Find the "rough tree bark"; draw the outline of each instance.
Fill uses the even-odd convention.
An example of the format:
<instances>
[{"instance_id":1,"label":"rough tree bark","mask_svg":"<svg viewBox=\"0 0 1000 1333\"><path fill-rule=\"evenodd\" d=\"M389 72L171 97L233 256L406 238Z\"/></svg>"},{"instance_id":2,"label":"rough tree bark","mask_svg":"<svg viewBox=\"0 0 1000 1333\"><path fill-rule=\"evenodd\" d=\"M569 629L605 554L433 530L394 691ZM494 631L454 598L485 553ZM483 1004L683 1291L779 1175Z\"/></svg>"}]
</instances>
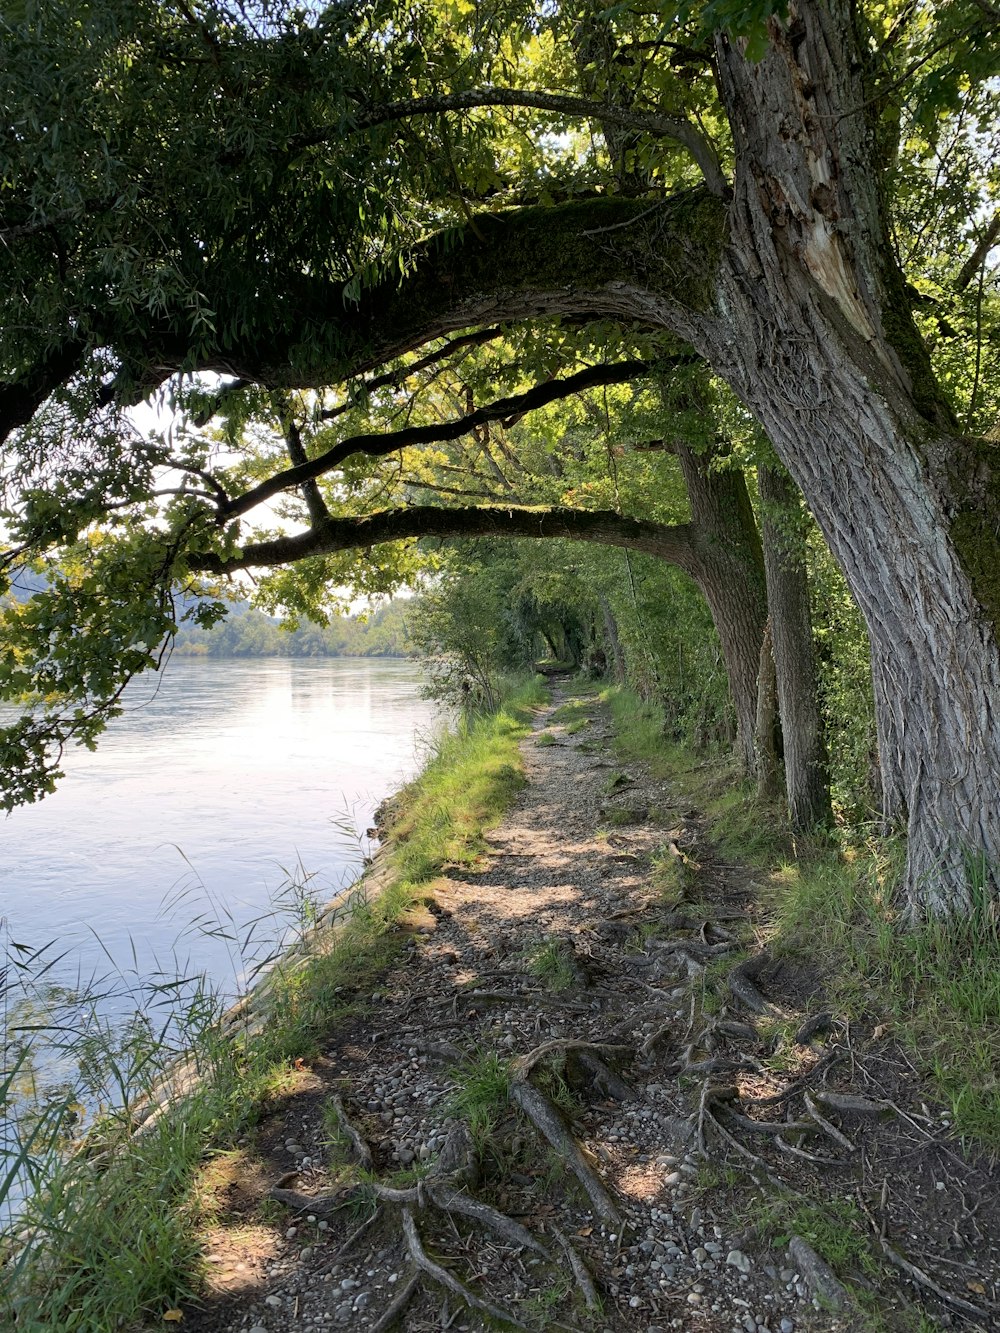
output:
<instances>
[{"instance_id":1,"label":"rough tree bark","mask_svg":"<svg viewBox=\"0 0 1000 1333\"><path fill-rule=\"evenodd\" d=\"M691 571L710 608L719 639L737 718L737 755L746 774L756 774L758 758L755 745L758 667L767 609L763 562L760 542L743 472L738 468L712 468L717 455L712 449L698 454L678 440L675 448L689 498L693 526L697 534L698 568Z\"/></svg>"},{"instance_id":2,"label":"rough tree bark","mask_svg":"<svg viewBox=\"0 0 1000 1333\"><path fill-rule=\"evenodd\" d=\"M760 652L757 692L756 724L755 728L757 795L758 800L766 802L777 801L781 788L781 776L775 734L778 725L777 686L770 619L765 626Z\"/></svg>"},{"instance_id":3,"label":"rough tree bark","mask_svg":"<svg viewBox=\"0 0 1000 1333\"><path fill-rule=\"evenodd\" d=\"M832 819L827 762L818 694L818 675L810 612L808 576L800 539L801 517L797 494L788 476L774 467L758 467L758 488L762 504L761 529L777 693L782 732L785 779L790 824L798 831L829 825Z\"/></svg>"},{"instance_id":4,"label":"rough tree bark","mask_svg":"<svg viewBox=\"0 0 1000 1333\"><path fill-rule=\"evenodd\" d=\"M887 816L906 816L909 836L906 890L911 909L938 913L970 907L970 860L996 884L1000 855L1000 664L990 566L997 549L983 505L995 500L993 459L957 434L939 399L886 239L861 46L849 0L804 1L792 9L788 25L772 21L770 53L754 65L723 35L717 44L720 85L736 140L737 168L729 245L719 272L718 308L727 314L724 339L709 327L700 347L755 412L814 513L865 617L871 640Z\"/></svg>"},{"instance_id":5,"label":"rough tree bark","mask_svg":"<svg viewBox=\"0 0 1000 1333\"><path fill-rule=\"evenodd\" d=\"M627 678L625 659L618 631L617 622L610 604L603 592L598 591L597 598L603 620L604 632L604 639L610 653L613 666L613 677L616 684L624 685Z\"/></svg>"}]
</instances>

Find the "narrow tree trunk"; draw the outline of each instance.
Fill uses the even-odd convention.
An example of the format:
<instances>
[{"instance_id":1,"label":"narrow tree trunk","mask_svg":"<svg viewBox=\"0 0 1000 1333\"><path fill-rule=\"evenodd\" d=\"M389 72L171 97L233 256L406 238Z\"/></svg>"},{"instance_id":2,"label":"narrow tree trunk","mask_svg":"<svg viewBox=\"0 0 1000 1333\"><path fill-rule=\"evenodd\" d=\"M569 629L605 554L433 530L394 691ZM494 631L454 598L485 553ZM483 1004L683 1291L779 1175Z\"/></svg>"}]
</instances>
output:
<instances>
[{"instance_id":1,"label":"narrow tree trunk","mask_svg":"<svg viewBox=\"0 0 1000 1333\"><path fill-rule=\"evenodd\" d=\"M736 753L748 776L756 772L755 744L758 665L767 612L763 561L760 543L743 472L738 468L712 468L717 456L710 451L697 454L680 442L675 448L689 497L699 564L690 571L707 600L719 638L737 719Z\"/></svg>"},{"instance_id":2,"label":"narrow tree trunk","mask_svg":"<svg viewBox=\"0 0 1000 1333\"><path fill-rule=\"evenodd\" d=\"M620 639L616 620L608 599L602 592L598 592L597 596L604 624L605 640L612 658L615 684L624 685L626 681L626 669L624 655Z\"/></svg>"},{"instance_id":3,"label":"narrow tree trunk","mask_svg":"<svg viewBox=\"0 0 1000 1333\"><path fill-rule=\"evenodd\" d=\"M759 661L756 727L757 796L760 801L776 801L781 789L780 770L775 739L777 720L777 689L776 672L772 644L771 623L769 619L765 626Z\"/></svg>"},{"instance_id":4,"label":"narrow tree trunk","mask_svg":"<svg viewBox=\"0 0 1000 1333\"><path fill-rule=\"evenodd\" d=\"M802 518L796 490L785 473L763 465L758 468L758 486L762 504L761 527L768 601L783 743L785 779L791 828L800 831L832 823L827 761L818 696L818 676L809 603L808 577L802 544Z\"/></svg>"}]
</instances>

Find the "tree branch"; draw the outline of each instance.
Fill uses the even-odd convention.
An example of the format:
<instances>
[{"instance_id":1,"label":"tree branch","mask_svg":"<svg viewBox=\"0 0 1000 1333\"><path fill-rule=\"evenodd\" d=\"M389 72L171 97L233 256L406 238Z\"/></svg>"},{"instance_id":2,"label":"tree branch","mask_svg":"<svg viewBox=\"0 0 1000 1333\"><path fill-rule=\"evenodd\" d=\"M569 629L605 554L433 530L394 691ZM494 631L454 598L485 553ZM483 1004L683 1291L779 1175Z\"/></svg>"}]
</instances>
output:
<instances>
[{"instance_id":1,"label":"tree branch","mask_svg":"<svg viewBox=\"0 0 1000 1333\"><path fill-rule=\"evenodd\" d=\"M997 211L988 227L961 269L955 285L958 291L964 291L968 286L984 261L989 252L1000 238L1000 211Z\"/></svg>"},{"instance_id":2,"label":"tree branch","mask_svg":"<svg viewBox=\"0 0 1000 1333\"><path fill-rule=\"evenodd\" d=\"M612 511L586 511L561 508L497 507L446 508L435 506L411 506L387 510L363 517L332 518L306 532L246 545L238 557L227 561L215 554L198 557L190 567L196 572L223 574L256 567L270 567L347 550L368 548L385 542L433 537L444 538L487 536L497 538L547 538L558 537L638 550L676 564L694 577L700 572L695 530L690 524L666 525L625 517Z\"/></svg>"},{"instance_id":3,"label":"tree branch","mask_svg":"<svg viewBox=\"0 0 1000 1333\"><path fill-rule=\"evenodd\" d=\"M313 459L278 473L239 497L235 497L219 510L219 523L245 514L283 490L299 486L330 471L355 454L383 457L405 447L455 440L481 425L523 414L593 387L627 382L649 372L655 364L689 364L697 360L693 353L678 355L665 363L631 360L588 368L564 379L546 382L518 395L494 401L450 422L408 427L389 433L360 434L342 441Z\"/></svg>"},{"instance_id":4,"label":"tree branch","mask_svg":"<svg viewBox=\"0 0 1000 1333\"><path fill-rule=\"evenodd\" d=\"M684 119L628 109L598 101L544 91L494 88L486 88L401 100L361 108L347 125L309 131L295 137L291 145L296 149L320 144L330 139L342 137L346 130L362 131L415 116L489 107L525 108L550 111L565 116L592 119L673 140L687 149L701 170L710 191L718 197L725 198L730 191L714 148L698 127Z\"/></svg>"},{"instance_id":5,"label":"tree branch","mask_svg":"<svg viewBox=\"0 0 1000 1333\"><path fill-rule=\"evenodd\" d=\"M471 332L447 341L444 345L396 371L385 372L364 382L361 387L367 395L381 387L398 386L413 375L438 363L462 348L479 346L501 337L504 331L501 327L492 327ZM320 419L327 421L335 419L350 410L353 404L349 402L336 408L326 409L320 413Z\"/></svg>"},{"instance_id":6,"label":"tree branch","mask_svg":"<svg viewBox=\"0 0 1000 1333\"><path fill-rule=\"evenodd\" d=\"M551 206L540 205L476 215L483 242L466 229L453 226L418 247L405 277L392 273L362 292L357 303L345 299L343 281L310 273L260 270L261 291L280 283L286 317L275 324L269 304L261 314L263 335L252 310L244 323L246 330L214 345L198 345L176 332L152 329L143 346L115 349L135 363L138 350L149 373L142 383L151 388L179 369L208 370L270 387L319 388L382 369L391 361L457 331L545 318L580 323L608 319L630 327L666 329L688 344L703 340L725 316L716 306L716 286L728 242L728 209L702 188L682 191L651 206L649 201L598 196ZM211 291L215 275L207 274L205 286Z\"/></svg>"},{"instance_id":7,"label":"tree branch","mask_svg":"<svg viewBox=\"0 0 1000 1333\"><path fill-rule=\"evenodd\" d=\"M15 430L28 424L38 409L53 392L67 381L82 367L87 344L81 339L67 339L62 345L38 361L27 374L16 380L0 382L0 443Z\"/></svg>"}]
</instances>

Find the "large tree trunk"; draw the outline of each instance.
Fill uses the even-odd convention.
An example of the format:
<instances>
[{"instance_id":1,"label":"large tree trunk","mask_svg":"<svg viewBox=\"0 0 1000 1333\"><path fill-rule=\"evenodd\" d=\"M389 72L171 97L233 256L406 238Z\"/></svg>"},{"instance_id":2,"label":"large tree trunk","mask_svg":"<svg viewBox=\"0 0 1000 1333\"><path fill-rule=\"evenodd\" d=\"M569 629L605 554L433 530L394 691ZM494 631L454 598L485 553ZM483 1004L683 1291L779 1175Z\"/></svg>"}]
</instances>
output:
<instances>
[{"instance_id":1,"label":"large tree trunk","mask_svg":"<svg viewBox=\"0 0 1000 1333\"><path fill-rule=\"evenodd\" d=\"M905 886L911 908L941 913L970 907L970 865L996 885L1000 853L1000 666L989 561L997 546L980 507L992 476L992 460L950 433L886 243L865 108L862 56L848 0L801 3L787 26L772 23L772 48L764 60L751 64L726 37L718 41L720 83L735 134L738 160L730 246L720 276L720 305L727 315L725 337L707 336L703 349L758 417L814 513L865 617L871 640L887 816L906 814L910 844Z\"/></svg>"},{"instance_id":2,"label":"large tree trunk","mask_svg":"<svg viewBox=\"0 0 1000 1333\"><path fill-rule=\"evenodd\" d=\"M782 730L785 780L791 828L800 831L832 823L827 761L818 695L818 676L809 602L808 578L802 540L802 516L796 490L785 473L765 465L758 468L758 486L761 502L761 530L779 710Z\"/></svg>"}]
</instances>

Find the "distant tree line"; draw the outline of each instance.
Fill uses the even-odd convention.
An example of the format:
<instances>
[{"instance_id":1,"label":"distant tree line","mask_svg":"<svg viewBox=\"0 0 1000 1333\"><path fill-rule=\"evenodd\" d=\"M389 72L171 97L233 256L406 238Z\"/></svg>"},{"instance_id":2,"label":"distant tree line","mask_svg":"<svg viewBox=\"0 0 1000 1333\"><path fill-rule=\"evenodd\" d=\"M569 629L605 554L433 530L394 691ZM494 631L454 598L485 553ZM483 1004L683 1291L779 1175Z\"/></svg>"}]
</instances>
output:
<instances>
[{"instance_id":1,"label":"distant tree line","mask_svg":"<svg viewBox=\"0 0 1000 1333\"><path fill-rule=\"evenodd\" d=\"M185 625L180 628L175 639L174 653L183 656L223 658L228 657L384 657L400 658L412 655L407 619L408 610L405 600L385 605L366 617L358 616L331 618L327 624L305 623L296 626L284 623L253 608L235 608L224 620L209 628Z\"/></svg>"}]
</instances>

